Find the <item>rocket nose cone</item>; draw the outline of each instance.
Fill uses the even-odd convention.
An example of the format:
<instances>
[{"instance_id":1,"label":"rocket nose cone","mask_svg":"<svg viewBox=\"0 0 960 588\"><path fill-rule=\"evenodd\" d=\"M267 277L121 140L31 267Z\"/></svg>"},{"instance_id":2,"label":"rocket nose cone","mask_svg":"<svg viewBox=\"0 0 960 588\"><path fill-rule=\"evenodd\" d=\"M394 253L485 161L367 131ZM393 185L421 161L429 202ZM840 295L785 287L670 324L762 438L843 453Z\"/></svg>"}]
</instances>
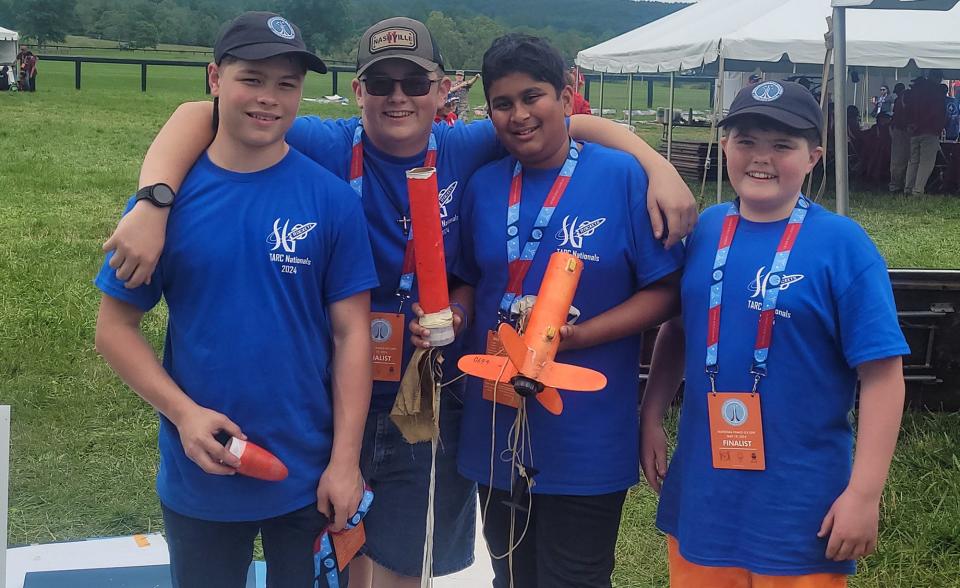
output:
<instances>
[{"instance_id":1,"label":"rocket nose cone","mask_svg":"<svg viewBox=\"0 0 960 588\"><path fill-rule=\"evenodd\" d=\"M243 453L239 456L241 462L237 471L241 474L266 481L283 481L288 475L288 469L276 456L256 444L247 441Z\"/></svg>"}]
</instances>

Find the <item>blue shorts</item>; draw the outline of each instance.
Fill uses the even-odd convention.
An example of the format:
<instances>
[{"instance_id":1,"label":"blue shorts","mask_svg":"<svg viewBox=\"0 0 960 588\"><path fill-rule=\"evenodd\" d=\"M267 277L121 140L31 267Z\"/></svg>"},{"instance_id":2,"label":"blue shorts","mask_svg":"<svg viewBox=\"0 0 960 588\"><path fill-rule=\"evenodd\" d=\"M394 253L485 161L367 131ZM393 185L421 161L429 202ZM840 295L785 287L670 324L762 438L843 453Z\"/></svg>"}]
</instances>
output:
<instances>
[{"instance_id":1,"label":"blue shorts","mask_svg":"<svg viewBox=\"0 0 960 588\"><path fill-rule=\"evenodd\" d=\"M400 575L419 577L421 573L431 464L431 442L408 444L389 417L389 410L372 410L366 422L361 459L361 469L366 481L374 491L375 497L372 507L364 520L367 540L365 554L378 564ZM441 441L437 449L433 565L433 576L448 575L469 567L473 563L476 525L476 484L462 477L457 471L457 456L462 408L461 400L445 388L440 417Z\"/></svg>"}]
</instances>

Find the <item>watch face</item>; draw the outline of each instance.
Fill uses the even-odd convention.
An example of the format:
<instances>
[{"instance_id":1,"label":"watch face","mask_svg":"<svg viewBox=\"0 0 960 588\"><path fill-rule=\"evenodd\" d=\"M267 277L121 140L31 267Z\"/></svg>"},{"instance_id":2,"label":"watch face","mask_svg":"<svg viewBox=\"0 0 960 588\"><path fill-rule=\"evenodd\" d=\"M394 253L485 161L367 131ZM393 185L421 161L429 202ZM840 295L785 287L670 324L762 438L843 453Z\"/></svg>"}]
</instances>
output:
<instances>
[{"instance_id":1,"label":"watch face","mask_svg":"<svg viewBox=\"0 0 960 588\"><path fill-rule=\"evenodd\" d=\"M174 199L174 194L170 187L164 184L158 184L153 187L152 192L153 199L160 205L168 206L172 204Z\"/></svg>"}]
</instances>

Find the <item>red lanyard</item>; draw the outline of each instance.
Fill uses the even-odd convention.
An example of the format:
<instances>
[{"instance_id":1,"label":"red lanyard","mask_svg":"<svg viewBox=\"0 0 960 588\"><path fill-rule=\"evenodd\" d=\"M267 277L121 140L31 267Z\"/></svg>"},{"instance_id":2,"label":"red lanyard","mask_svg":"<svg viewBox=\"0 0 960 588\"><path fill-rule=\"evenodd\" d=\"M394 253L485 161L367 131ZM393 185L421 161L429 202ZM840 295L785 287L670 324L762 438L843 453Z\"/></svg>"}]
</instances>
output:
<instances>
[{"instance_id":1,"label":"red lanyard","mask_svg":"<svg viewBox=\"0 0 960 588\"><path fill-rule=\"evenodd\" d=\"M801 194L795 206L779 242L770 271L758 325L758 331L755 344L753 360L750 372L754 377L753 391L756 392L760 379L767 374L767 362L779 292L788 260L798 234L811 203ZM710 295L708 317L706 364L705 370L711 381L712 392L716 392L715 382L718 371L718 355L720 332L720 319L724 272L729 253L740 218L739 208L736 200L730 206L725 217L714 262Z\"/></svg>"},{"instance_id":2,"label":"red lanyard","mask_svg":"<svg viewBox=\"0 0 960 588\"><path fill-rule=\"evenodd\" d=\"M510 187L507 214L507 257L509 266L509 275L507 288L501 300L499 311L501 320L509 320L511 306L515 298L522 295L523 281L528 272L555 209L564 194L577 165L579 154L576 143L571 138L568 155L543 204L529 236L521 251L518 225L520 213L520 203L522 192L522 165L518 160L515 165Z\"/></svg>"},{"instance_id":3,"label":"red lanyard","mask_svg":"<svg viewBox=\"0 0 960 588\"><path fill-rule=\"evenodd\" d=\"M404 213L402 218L397 221L402 224L404 233L407 238L402 266L400 281L396 292L398 296L405 299L409 297L413 287L415 268L415 261L412 237L413 237L413 226L407 227L410 222L408 213ZM358 122L353 138L349 182L354 191L362 198L364 152L362 142L363 129L362 122ZM435 167L437 156L437 143L435 135L431 131L424 163L424 167Z\"/></svg>"}]
</instances>

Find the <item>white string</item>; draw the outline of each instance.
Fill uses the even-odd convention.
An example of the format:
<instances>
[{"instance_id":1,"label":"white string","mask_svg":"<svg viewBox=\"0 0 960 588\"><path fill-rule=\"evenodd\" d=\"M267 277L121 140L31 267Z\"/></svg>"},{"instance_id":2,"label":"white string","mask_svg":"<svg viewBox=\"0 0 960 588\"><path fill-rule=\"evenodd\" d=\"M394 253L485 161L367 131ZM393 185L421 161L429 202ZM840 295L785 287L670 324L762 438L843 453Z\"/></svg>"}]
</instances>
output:
<instances>
[{"instance_id":1,"label":"white string","mask_svg":"<svg viewBox=\"0 0 960 588\"><path fill-rule=\"evenodd\" d=\"M434 374L433 415L434 424L431 442L431 465L425 528L424 552L421 573L421 588L429 588L433 587L432 576L434 527L435 519L436 465L436 459L439 437L439 424L441 384L439 383L442 379L442 367L440 362L427 361L427 367L433 369Z\"/></svg>"},{"instance_id":2,"label":"white string","mask_svg":"<svg viewBox=\"0 0 960 588\"><path fill-rule=\"evenodd\" d=\"M529 425L526 408L526 399L521 397L514 422L508 431L508 435L511 439L510 447L505 452L511 455L510 464L511 478L515 468L523 472L519 481L530 484L524 469L517 467L517 458L519 453L521 467L527 443L530 447L531 465L533 456L532 443L529 434ZM528 531L532 514L532 485L527 492L528 506L523 528L519 538L515 540L516 522L515 507L510 507L510 529L507 552L499 555L495 554L485 536L484 540L491 558L495 560L508 559L509 583L510 588L514 588L513 553L524 539ZM493 385L493 394L491 428L491 441L488 490L481 517L486 520L493 487L496 447L496 421L498 388L502 380L507 365L505 361ZM496 355L503 355L503 350Z\"/></svg>"}]
</instances>

